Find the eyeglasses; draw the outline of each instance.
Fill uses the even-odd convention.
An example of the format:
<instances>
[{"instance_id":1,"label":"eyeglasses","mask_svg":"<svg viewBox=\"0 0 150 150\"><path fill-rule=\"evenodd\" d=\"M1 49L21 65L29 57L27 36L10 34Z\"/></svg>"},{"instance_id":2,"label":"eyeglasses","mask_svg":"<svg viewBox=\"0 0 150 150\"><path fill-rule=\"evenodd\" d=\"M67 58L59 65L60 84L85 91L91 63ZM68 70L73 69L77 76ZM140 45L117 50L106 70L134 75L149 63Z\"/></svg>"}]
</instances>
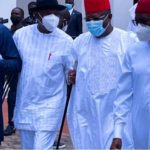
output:
<instances>
[{"instance_id":1,"label":"eyeglasses","mask_svg":"<svg viewBox=\"0 0 150 150\"><path fill-rule=\"evenodd\" d=\"M91 17L86 17L84 18L86 22L87 21L92 21L92 20L96 21L101 20L105 20L107 18L108 14L106 15L105 15L98 17L93 17L89 18Z\"/></svg>"}]
</instances>

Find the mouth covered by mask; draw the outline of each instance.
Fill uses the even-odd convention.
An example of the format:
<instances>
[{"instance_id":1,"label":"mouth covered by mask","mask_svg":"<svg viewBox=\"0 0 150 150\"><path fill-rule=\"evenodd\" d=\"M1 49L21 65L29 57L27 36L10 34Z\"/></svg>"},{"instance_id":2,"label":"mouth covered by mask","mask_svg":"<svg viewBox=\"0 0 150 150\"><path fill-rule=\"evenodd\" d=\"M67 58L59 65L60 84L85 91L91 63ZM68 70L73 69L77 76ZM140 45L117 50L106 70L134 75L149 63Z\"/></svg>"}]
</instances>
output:
<instances>
[{"instance_id":1,"label":"mouth covered by mask","mask_svg":"<svg viewBox=\"0 0 150 150\"><path fill-rule=\"evenodd\" d=\"M56 29L59 23L59 17L55 16L57 15L52 14L45 16L42 18L40 14L39 15L42 19L42 24L46 29L47 31L52 32Z\"/></svg>"},{"instance_id":2,"label":"mouth covered by mask","mask_svg":"<svg viewBox=\"0 0 150 150\"><path fill-rule=\"evenodd\" d=\"M136 26L136 31L135 31L140 41L150 41L150 26L145 25L141 24L138 24L137 28Z\"/></svg>"},{"instance_id":3,"label":"mouth covered by mask","mask_svg":"<svg viewBox=\"0 0 150 150\"><path fill-rule=\"evenodd\" d=\"M19 22L23 19L21 17L15 16L11 16L11 18L10 18L12 22L12 23L16 25L16 24L21 23Z\"/></svg>"},{"instance_id":4,"label":"mouth covered by mask","mask_svg":"<svg viewBox=\"0 0 150 150\"><path fill-rule=\"evenodd\" d=\"M104 28L103 25L105 20L107 16L102 20L94 20L88 21L86 22L87 26L87 27L89 31L93 36L98 37L102 35L106 30L109 24Z\"/></svg>"},{"instance_id":5,"label":"mouth covered by mask","mask_svg":"<svg viewBox=\"0 0 150 150\"><path fill-rule=\"evenodd\" d=\"M67 3L65 3L65 7L69 10L71 10L73 8L73 4Z\"/></svg>"}]
</instances>

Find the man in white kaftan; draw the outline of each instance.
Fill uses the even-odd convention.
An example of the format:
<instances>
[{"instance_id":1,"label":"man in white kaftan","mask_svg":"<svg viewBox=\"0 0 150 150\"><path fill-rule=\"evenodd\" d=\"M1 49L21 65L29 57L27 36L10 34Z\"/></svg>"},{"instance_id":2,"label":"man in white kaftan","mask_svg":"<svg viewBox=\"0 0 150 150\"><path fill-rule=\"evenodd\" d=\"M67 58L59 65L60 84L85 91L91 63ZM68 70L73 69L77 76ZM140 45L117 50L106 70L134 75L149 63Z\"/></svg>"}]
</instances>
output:
<instances>
[{"instance_id":1,"label":"man in white kaftan","mask_svg":"<svg viewBox=\"0 0 150 150\"><path fill-rule=\"evenodd\" d=\"M85 33L81 35L75 40L74 45L74 54L76 57L78 63L77 68L76 82L72 92L68 114L68 120L69 128L74 147L76 149L109 149L113 138L114 121L113 120L113 103L115 99L116 95L116 89L118 80L121 70L121 66L124 55L128 46L133 43L137 40L134 34L130 34L122 30L112 27L110 22L111 20L111 14L108 7L104 9L103 4L106 4L107 0L95 0L97 1L89 0L85 0L85 4L87 27L90 32ZM123 142L124 148L132 148L133 144L130 135L129 131L130 131L129 127L126 127L126 132L124 136L125 141ZM100 22L98 22L98 18L103 18L104 19L103 23L105 28L105 32L97 34L98 33L94 31L99 31ZM96 12L92 11L94 3L101 4ZM89 17L93 19L92 21L89 21ZM89 13L89 11L88 7L92 8ZM93 12L92 16L90 13ZM94 30L93 27L97 28Z\"/></svg>"},{"instance_id":2,"label":"man in white kaftan","mask_svg":"<svg viewBox=\"0 0 150 150\"><path fill-rule=\"evenodd\" d=\"M150 10L149 8L150 4L150 0L140 0L137 6L136 13L136 23L138 24L136 32L138 37L141 42L138 43L129 48L124 59L122 69L122 74L119 81L117 93L117 98L114 104L115 104L114 110L115 116L115 120L114 139L110 149L121 149L121 144L123 140L122 136L124 132L124 127L128 122L127 118L132 111L132 119L134 147L136 149L150 149L150 125L149 127L150 119L150 64Z\"/></svg>"},{"instance_id":3,"label":"man in white kaftan","mask_svg":"<svg viewBox=\"0 0 150 150\"><path fill-rule=\"evenodd\" d=\"M54 1L43 0L43 2L37 0L37 7L35 11L37 11L38 25L33 25L23 28L15 33L14 40L21 56L23 64L22 69L19 80L18 87L16 102L15 112L15 116L14 120L16 128L19 129L21 137L21 141L23 149L36 149L47 150L51 149L56 136L56 134L59 129L61 123L62 117L64 111L64 107L66 99L66 75L68 71L73 65L73 60L71 56L72 43L72 39L65 33L61 30L57 28L59 20L55 13L59 10L64 8L64 6L58 5L58 2L54 0ZM51 11L52 7L55 11Z\"/></svg>"}]
</instances>

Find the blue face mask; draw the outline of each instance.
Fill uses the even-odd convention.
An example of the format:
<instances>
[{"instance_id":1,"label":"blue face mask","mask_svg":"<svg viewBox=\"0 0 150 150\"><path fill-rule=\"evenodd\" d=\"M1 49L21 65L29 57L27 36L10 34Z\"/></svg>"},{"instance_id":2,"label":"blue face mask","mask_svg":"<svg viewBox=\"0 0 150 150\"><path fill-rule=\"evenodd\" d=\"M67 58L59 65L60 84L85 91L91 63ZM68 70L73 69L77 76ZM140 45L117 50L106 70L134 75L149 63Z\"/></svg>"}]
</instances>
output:
<instances>
[{"instance_id":1,"label":"blue face mask","mask_svg":"<svg viewBox=\"0 0 150 150\"><path fill-rule=\"evenodd\" d=\"M67 3L65 3L65 7L69 10L71 10L73 8L73 4Z\"/></svg>"},{"instance_id":2,"label":"blue face mask","mask_svg":"<svg viewBox=\"0 0 150 150\"><path fill-rule=\"evenodd\" d=\"M104 20L99 20L95 21L95 20L88 21L86 22L87 26L87 27L89 31L93 36L98 37L102 35L106 30L106 28L107 28L109 24L108 23L107 27L104 28L103 25L105 18L106 20L107 15L104 19Z\"/></svg>"}]
</instances>

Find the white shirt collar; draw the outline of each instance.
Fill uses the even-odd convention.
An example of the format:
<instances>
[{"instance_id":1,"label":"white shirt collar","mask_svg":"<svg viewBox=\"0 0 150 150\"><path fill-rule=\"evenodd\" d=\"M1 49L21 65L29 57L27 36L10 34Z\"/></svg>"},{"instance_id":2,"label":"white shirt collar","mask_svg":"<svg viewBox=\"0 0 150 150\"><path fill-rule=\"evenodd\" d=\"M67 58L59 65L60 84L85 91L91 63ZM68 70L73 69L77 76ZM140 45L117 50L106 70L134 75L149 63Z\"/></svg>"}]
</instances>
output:
<instances>
[{"instance_id":1,"label":"white shirt collar","mask_svg":"<svg viewBox=\"0 0 150 150\"><path fill-rule=\"evenodd\" d=\"M73 11L73 7L70 11L69 9L70 16L71 15Z\"/></svg>"}]
</instances>

